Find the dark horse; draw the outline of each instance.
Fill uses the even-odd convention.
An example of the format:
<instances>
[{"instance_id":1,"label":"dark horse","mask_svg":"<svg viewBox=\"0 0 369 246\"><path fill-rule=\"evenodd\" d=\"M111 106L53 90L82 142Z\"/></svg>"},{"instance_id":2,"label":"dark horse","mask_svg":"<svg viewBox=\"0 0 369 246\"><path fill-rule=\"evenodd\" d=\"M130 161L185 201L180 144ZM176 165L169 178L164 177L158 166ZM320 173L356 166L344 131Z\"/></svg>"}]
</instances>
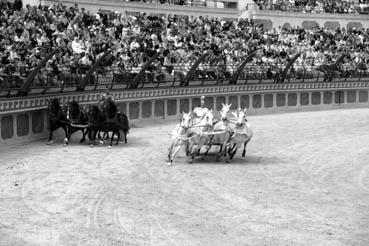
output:
<instances>
[{"instance_id":1,"label":"dark horse","mask_svg":"<svg viewBox=\"0 0 369 246\"><path fill-rule=\"evenodd\" d=\"M118 109L115 103L112 99L108 98L106 98L100 102L98 107L101 113L101 117L106 121L112 122L113 121L117 122L119 126L119 130L123 131L125 143L127 143L127 134L129 131L129 121L127 116L123 113L118 112Z\"/></svg>"},{"instance_id":2,"label":"dark horse","mask_svg":"<svg viewBox=\"0 0 369 246\"><path fill-rule=\"evenodd\" d=\"M118 145L120 137L120 122L117 120L113 118L114 119L107 120L102 114L102 113L97 105L91 105L88 112L88 135L89 139L93 142L90 146L92 146L96 139L96 135L101 131L102 132L110 132L114 133L112 134L110 143L109 147L111 147L113 142L114 136L115 135L117 135L117 140L116 145Z\"/></svg>"},{"instance_id":3,"label":"dark horse","mask_svg":"<svg viewBox=\"0 0 369 246\"><path fill-rule=\"evenodd\" d=\"M55 98L53 98L50 102L48 107L49 113L49 119L50 131L49 133L48 144L52 144L53 142L52 138L53 134L54 131L60 128L64 130L65 134L65 138L67 137L68 131L67 127L69 123L67 119L67 117L66 110L61 107L60 104L59 99Z\"/></svg>"},{"instance_id":4,"label":"dark horse","mask_svg":"<svg viewBox=\"0 0 369 246\"><path fill-rule=\"evenodd\" d=\"M65 146L69 143L70 138L73 133L78 131L82 131L82 138L80 141L81 143L85 141L85 137L87 133L88 124L88 120L87 116L80 108L79 104L75 101L74 100L69 104L67 114L67 119L69 122L67 129L67 135L64 141Z\"/></svg>"}]
</instances>

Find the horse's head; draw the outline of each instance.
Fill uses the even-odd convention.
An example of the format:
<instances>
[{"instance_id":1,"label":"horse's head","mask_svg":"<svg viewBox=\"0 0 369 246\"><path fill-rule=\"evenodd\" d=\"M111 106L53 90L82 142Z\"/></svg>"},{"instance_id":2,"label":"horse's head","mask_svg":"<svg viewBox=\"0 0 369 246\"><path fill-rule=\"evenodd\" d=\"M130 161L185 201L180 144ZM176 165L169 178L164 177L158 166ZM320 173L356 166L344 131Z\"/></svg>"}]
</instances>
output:
<instances>
[{"instance_id":1,"label":"horse's head","mask_svg":"<svg viewBox=\"0 0 369 246\"><path fill-rule=\"evenodd\" d=\"M247 120L246 119L246 110L247 112L246 108L243 110L241 110L240 107L237 113L237 117L236 126L241 126L245 124Z\"/></svg>"},{"instance_id":2,"label":"horse's head","mask_svg":"<svg viewBox=\"0 0 369 246\"><path fill-rule=\"evenodd\" d=\"M214 118L213 114L213 110L210 110L206 112L203 118L205 125L209 127L213 127L213 118Z\"/></svg>"},{"instance_id":3,"label":"horse's head","mask_svg":"<svg viewBox=\"0 0 369 246\"><path fill-rule=\"evenodd\" d=\"M88 110L88 116L90 121L95 122L99 122L101 119L101 112L98 106L96 105L90 105L89 109Z\"/></svg>"},{"instance_id":4,"label":"horse's head","mask_svg":"<svg viewBox=\"0 0 369 246\"><path fill-rule=\"evenodd\" d=\"M182 116L181 121L180 123L183 128L188 129L190 126L191 118L192 120L191 113L187 113L183 112Z\"/></svg>"},{"instance_id":5,"label":"horse's head","mask_svg":"<svg viewBox=\"0 0 369 246\"><path fill-rule=\"evenodd\" d=\"M80 115L80 110L78 102L77 103L74 99L69 105L68 110L69 119L76 121L77 120L78 122Z\"/></svg>"},{"instance_id":6,"label":"horse's head","mask_svg":"<svg viewBox=\"0 0 369 246\"><path fill-rule=\"evenodd\" d=\"M48 106L49 114L50 112L50 117L53 121L54 120L58 118L61 107L60 106L59 99L57 98L53 98L50 102Z\"/></svg>"},{"instance_id":7,"label":"horse's head","mask_svg":"<svg viewBox=\"0 0 369 246\"><path fill-rule=\"evenodd\" d=\"M106 111L105 112L107 117L110 118L114 118L118 112L118 109L114 101L110 99L107 99L105 103L106 103L105 106Z\"/></svg>"},{"instance_id":8,"label":"horse's head","mask_svg":"<svg viewBox=\"0 0 369 246\"><path fill-rule=\"evenodd\" d=\"M232 104L223 104L222 102L222 108L220 112L221 114L221 119L222 121L226 121L228 119L229 111L230 113L230 108Z\"/></svg>"}]
</instances>

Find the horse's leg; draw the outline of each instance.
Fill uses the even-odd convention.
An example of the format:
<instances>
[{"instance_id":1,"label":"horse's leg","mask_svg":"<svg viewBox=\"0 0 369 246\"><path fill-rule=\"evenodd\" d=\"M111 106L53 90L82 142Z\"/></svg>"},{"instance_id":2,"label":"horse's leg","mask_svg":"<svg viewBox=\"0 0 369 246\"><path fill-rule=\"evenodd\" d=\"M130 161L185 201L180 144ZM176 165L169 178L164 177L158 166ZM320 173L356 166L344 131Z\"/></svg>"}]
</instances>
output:
<instances>
[{"instance_id":1,"label":"horse's leg","mask_svg":"<svg viewBox=\"0 0 369 246\"><path fill-rule=\"evenodd\" d=\"M120 144L119 143L120 136L120 132L118 129L117 134L118 135L117 138L116 145Z\"/></svg>"},{"instance_id":2,"label":"horse's leg","mask_svg":"<svg viewBox=\"0 0 369 246\"><path fill-rule=\"evenodd\" d=\"M182 146L180 145L178 145L173 153L171 154L170 161L168 164L168 165L172 165L174 157L179 150L180 150Z\"/></svg>"},{"instance_id":3,"label":"horse's leg","mask_svg":"<svg viewBox=\"0 0 369 246\"><path fill-rule=\"evenodd\" d=\"M204 160L207 155L212 146L213 138L214 140L214 135L212 135L209 139L208 141L209 143L206 150L204 154Z\"/></svg>"},{"instance_id":4,"label":"horse's leg","mask_svg":"<svg viewBox=\"0 0 369 246\"><path fill-rule=\"evenodd\" d=\"M193 162L194 156L192 153L193 145L195 145L191 142L190 144L189 142L188 149L188 156L187 154L188 158L188 162L191 163Z\"/></svg>"},{"instance_id":5,"label":"horse's leg","mask_svg":"<svg viewBox=\"0 0 369 246\"><path fill-rule=\"evenodd\" d=\"M167 161L170 162L171 160L172 151L173 147L173 143L171 143L169 148L168 149L168 156L167 154L168 158Z\"/></svg>"},{"instance_id":6,"label":"horse's leg","mask_svg":"<svg viewBox=\"0 0 369 246\"><path fill-rule=\"evenodd\" d=\"M197 155L200 155L201 148L204 146L207 141L206 138L202 137L200 137L200 138L197 149Z\"/></svg>"},{"instance_id":7,"label":"horse's leg","mask_svg":"<svg viewBox=\"0 0 369 246\"><path fill-rule=\"evenodd\" d=\"M85 137L87 130L83 128L81 129L82 133L82 140L81 138L80 143L83 143L85 141Z\"/></svg>"},{"instance_id":8,"label":"horse's leg","mask_svg":"<svg viewBox=\"0 0 369 246\"><path fill-rule=\"evenodd\" d=\"M212 145L210 142L204 154L204 160L207 155L212 146Z\"/></svg>"},{"instance_id":9,"label":"horse's leg","mask_svg":"<svg viewBox=\"0 0 369 246\"><path fill-rule=\"evenodd\" d=\"M221 145L219 149L218 153L222 153L223 147L223 145Z\"/></svg>"},{"instance_id":10,"label":"horse's leg","mask_svg":"<svg viewBox=\"0 0 369 246\"><path fill-rule=\"evenodd\" d=\"M237 145L236 143L233 151L230 157L230 160L232 160L236 153L239 147L238 143Z\"/></svg>"},{"instance_id":11,"label":"horse's leg","mask_svg":"<svg viewBox=\"0 0 369 246\"><path fill-rule=\"evenodd\" d=\"M101 141L102 138L100 134L102 132L99 130L97 134L98 139L100 139Z\"/></svg>"},{"instance_id":12,"label":"horse's leg","mask_svg":"<svg viewBox=\"0 0 369 246\"><path fill-rule=\"evenodd\" d=\"M49 145L53 143L52 136L53 138L53 132L55 129L55 127L52 123L50 119L50 125L49 123L50 127L48 142L47 144Z\"/></svg>"},{"instance_id":13,"label":"horse's leg","mask_svg":"<svg viewBox=\"0 0 369 246\"><path fill-rule=\"evenodd\" d=\"M226 151L226 141L224 144L223 142L220 146L220 150L217 155L216 160L217 161L219 161L220 157L223 155L225 156L224 152Z\"/></svg>"},{"instance_id":14,"label":"horse's leg","mask_svg":"<svg viewBox=\"0 0 369 246\"><path fill-rule=\"evenodd\" d=\"M69 144L69 140L71 136L72 132L72 130L70 126L65 126L66 130L66 135L64 139L64 146L67 146Z\"/></svg>"},{"instance_id":15,"label":"horse's leg","mask_svg":"<svg viewBox=\"0 0 369 246\"><path fill-rule=\"evenodd\" d=\"M167 161L170 162L173 151L174 146L178 146L177 145L179 141L180 140L171 138L170 143L170 145L168 149L168 157Z\"/></svg>"},{"instance_id":16,"label":"horse's leg","mask_svg":"<svg viewBox=\"0 0 369 246\"><path fill-rule=\"evenodd\" d=\"M189 154L189 140L186 140L185 144L185 148L186 156L190 155Z\"/></svg>"},{"instance_id":17,"label":"horse's leg","mask_svg":"<svg viewBox=\"0 0 369 246\"><path fill-rule=\"evenodd\" d=\"M247 140L244 144L244 148L242 153L242 157L245 157L246 153L246 147L248 143L250 140L251 139Z\"/></svg>"},{"instance_id":18,"label":"horse's leg","mask_svg":"<svg viewBox=\"0 0 369 246\"><path fill-rule=\"evenodd\" d=\"M90 129L89 130L89 134L88 132L89 136L90 142L90 147L93 147L95 143L97 132L97 130L92 128Z\"/></svg>"},{"instance_id":19,"label":"horse's leg","mask_svg":"<svg viewBox=\"0 0 369 246\"><path fill-rule=\"evenodd\" d=\"M115 133L113 130L112 135L110 139L110 143L108 147L109 148L113 147L112 146L113 140Z\"/></svg>"},{"instance_id":20,"label":"horse's leg","mask_svg":"<svg viewBox=\"0 0 369 246\"><path fill-rule=\"evenodd\" d=\"M127 144L127 130L122 131L124 132L125 143Z\"/></svg>"},{"instance_id":21,"label":"horse's leg","mask_svg":"<svg viewBox=\"0 0 369 246\"><path fill-rule=\"evenodd\" d=\"M103 138L101 136L101 132L105 132L102 130L98 130L97 133L97 138L99 139L99 143L100 145L104 144Z\"/></svg>"},{"instance_id":22,"label":"horse's leg","mask_svg":"<svg viewBox=\"0 0 369 246\"><path fill-rule=\"evenodd\" d=\"M229 163L233 157L233 156L235 152L232 151L236 148L236 145L238 144L235 143L234 142L232 147L228 147L228 150L227 150L229 157L227 158L226 159L226 162ZM230 142L229 144L231 144ZM226 154L225 156L226 158Z\"/></svg>"}]
</instances>

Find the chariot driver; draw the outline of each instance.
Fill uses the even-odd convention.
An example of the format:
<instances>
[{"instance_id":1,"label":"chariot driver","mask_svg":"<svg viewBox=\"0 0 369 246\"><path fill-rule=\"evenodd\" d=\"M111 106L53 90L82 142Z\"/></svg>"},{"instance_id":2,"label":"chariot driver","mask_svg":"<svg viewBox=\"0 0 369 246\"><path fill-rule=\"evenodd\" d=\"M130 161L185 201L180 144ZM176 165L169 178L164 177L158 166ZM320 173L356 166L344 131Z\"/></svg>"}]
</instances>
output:
<instances>
[{"instance_id":1,"label":"chariot driver","mask_svg":"<svg viewBox=\"0 0 369 246\"><path fill-rule=\"evenodd\" d=\"M113 95L111 95L109 90L106 90L102 95L100 100L98 101L98 105L99 109L103 112L105 111L105 106L108 101L113 101L112 96Z\"/></svg>"},{"instance_id":2,"label":"chariot driver","mask_svg":"<svg viewBox=\"0 0 369 246\"><path fill-rule=\"evenodd\" d=\"M203 117L209 110L206 106L205 101L205 96L201 96L201 102L200 107L196 107L193 111L194 117L199 118Z\"/></svg>"}]
</instances>

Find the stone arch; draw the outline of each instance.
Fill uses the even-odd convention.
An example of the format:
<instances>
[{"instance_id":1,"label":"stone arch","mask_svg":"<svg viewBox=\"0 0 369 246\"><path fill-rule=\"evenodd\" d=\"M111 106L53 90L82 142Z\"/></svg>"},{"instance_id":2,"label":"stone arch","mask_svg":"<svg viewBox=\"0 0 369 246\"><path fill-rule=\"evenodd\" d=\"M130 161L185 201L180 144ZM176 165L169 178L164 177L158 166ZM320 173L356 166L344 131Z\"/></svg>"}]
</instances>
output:
<instances>
[{"instance_id":1,"label":"stone arch","mask_svg":"<svg viewBox=\"0 0 369 246\"><path fill-rule=\"evenodd\" d=\"M311 29L319 27L319 24L315 21L303 21L302 23L302 27L305 29Z\"/></svg>"},{"instance_id":2,"label":"stone arch","mask_svg":"<svg viewBox=\"0 0 369 246\"><path fill-rule=\"evenodd\" d=\"M292 28L291 24L287 22L288 23L284 23L282 27L284 29L288 29L288 30L292 29Z\"/></svg>"},{"instance_id":3,"label":"stone arch","mask_svg":"<svg viewBox=\"0 0 369 246\"><path fill-rule=\"evenodd\" d=\"M363 28L363 26L361 22L349 22L347 25L347 29L349 30L355 28L357 30L362 30Z\"/></svg>"},{"instance_id":4,"label":"stone arch","mask_svg":"<svg viewBox=\"0 0 369 246\"><path fill-rule=\"evenodd\" d=\"M326 23L325 21L324 28L332 30L336 30L336 29L340 28L340 25L338 21L327 21Z\"/></svg>"},{"instance_id":5,"label":"stone arch","mask_svg":"<svg viewBox=\"0 0 369 246\"><path fill-rule=\"evenodd\" d=\"M270 30L272 30L273 26L273 22L269 19L254 19L254 23L258 25L262 24L263 25L265 29Z\"/></svg>"}]
</instances>

